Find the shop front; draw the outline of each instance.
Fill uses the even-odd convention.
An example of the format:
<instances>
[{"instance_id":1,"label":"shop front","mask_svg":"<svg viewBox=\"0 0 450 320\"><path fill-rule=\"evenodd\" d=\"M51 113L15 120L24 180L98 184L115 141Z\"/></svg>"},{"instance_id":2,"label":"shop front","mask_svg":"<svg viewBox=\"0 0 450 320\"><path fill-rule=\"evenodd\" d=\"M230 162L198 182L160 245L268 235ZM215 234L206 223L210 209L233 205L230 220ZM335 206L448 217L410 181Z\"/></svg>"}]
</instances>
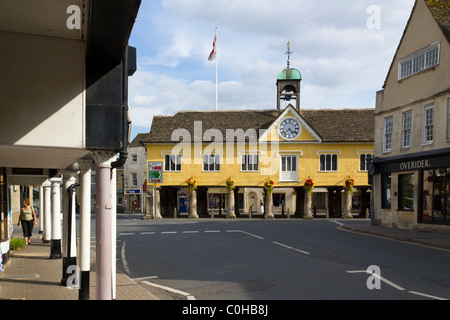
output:
<instances>
[{"instance_id":1,"label":"shop front","mask_svg":"<svg viewBox=\"0 0 450 320\"><path fill-rule=\"evenodd\" d=\"M450 148L437 150L374 160L375 186L379 186L375 192L375 219L379 224L409 228L442 225L444 230L450 229L450 196Z\"/></svg>"}]
</instances>

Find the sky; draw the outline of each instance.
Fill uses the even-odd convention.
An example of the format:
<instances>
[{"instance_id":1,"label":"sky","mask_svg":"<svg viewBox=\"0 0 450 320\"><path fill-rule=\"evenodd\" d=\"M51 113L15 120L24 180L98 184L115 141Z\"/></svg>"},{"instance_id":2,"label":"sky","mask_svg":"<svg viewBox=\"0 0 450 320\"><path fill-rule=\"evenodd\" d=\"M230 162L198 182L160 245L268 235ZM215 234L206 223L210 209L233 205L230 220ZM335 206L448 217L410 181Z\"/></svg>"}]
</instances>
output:
<instances>
[{"instance_id":1,"label":"sky","mask_svg":"<svg viewBox=\"0 0 450 320\"><path fill-rule=\"evenodd\" d=\"M173 115L182 110L215 110L216 62L218 85L218 110L260 109L277 109L276 80L279 72L287 66L287 42L293 53L291 57L291 67L299 70L302 75L300 105L306 109L333 108L374 108L376 91L381 90L389 68L414 4L414 0L324 0L320 1L302 0L143 0L128 44L137 48L137 71L129 80L129 104L131 109L132 123L131 141L140 133L149 133L154 115ZM216 28L218 36L217 45L217 61L207 61L212 49Z\"/></svg>"}]
</instances>

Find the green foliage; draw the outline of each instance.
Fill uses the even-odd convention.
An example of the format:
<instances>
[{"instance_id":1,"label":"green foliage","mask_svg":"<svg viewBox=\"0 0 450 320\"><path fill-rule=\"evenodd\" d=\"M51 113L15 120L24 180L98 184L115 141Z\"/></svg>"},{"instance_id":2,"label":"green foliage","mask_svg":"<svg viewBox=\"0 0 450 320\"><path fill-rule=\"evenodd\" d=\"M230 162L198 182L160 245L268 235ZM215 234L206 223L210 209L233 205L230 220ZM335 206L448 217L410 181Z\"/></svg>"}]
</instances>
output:
<instances>
[{"instance_id":1,"label":"green foliage","mask_svg":"<svg viewBox=\"0 0 450 320\"><path fill-rule=\"evenodd\" d=\"M25 246L25 241L23 239L17 238L11 238L10 243L10 249L13 250L17 250Z\"/></svg>"}]
</instances>

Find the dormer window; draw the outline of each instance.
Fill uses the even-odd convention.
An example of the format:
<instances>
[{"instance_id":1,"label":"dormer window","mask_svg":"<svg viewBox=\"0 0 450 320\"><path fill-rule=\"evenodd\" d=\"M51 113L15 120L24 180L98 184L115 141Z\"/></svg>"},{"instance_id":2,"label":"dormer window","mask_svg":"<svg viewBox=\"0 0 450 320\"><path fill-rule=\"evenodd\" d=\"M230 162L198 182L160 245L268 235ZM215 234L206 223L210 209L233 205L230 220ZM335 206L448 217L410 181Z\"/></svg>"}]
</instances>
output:
<instances>
[{"instance_id":1,"label":"dormer window","mask_svg":"<svg viewBox=\"0 0 450 320\"><path fill-rule=\"evenodd\" d=\"M398 77L398 81L403 79L427 69L431 68L439 64L439 57L440 41L435 43L415 52L412 54L404 58L399 60Z\"/></svg>"}]
</instances>

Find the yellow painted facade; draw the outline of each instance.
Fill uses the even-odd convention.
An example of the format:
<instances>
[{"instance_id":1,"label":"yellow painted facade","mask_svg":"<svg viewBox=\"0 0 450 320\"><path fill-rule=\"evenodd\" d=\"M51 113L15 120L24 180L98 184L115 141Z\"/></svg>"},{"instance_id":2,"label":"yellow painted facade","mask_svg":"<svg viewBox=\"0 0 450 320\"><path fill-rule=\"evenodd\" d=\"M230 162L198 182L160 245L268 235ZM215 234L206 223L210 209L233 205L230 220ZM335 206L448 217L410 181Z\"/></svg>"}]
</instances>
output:
<instances>
[{"instance_id":1,"label":"yellow painted facade","mask_svg":"<svg viewBox=\"0 0 450 320\"><path fill-rule=\"evenodd\" d=\"M197 181L198 186L215 187L225 187L227 178L234 180L235 186L246 187L263 187L265 181L269 178L273 180L275 188L288 187L303 187L305 180L311 178L314 182L316 187L343 187L345 179L350 177L355 180L355 185L368 186L368 175L367 170L360 170L360 154L373 154L374 146L373 142L349 143L351 142L335 143L323 142L318 136L298 114L292 106L288 107L257 141L242 143L228 142L218 138L219 142L197 142L151 143L147 144L147 160L152 162L157 161L164 163L164 156L172 154L181 155L182 162L180 171L163 171L163 183L159 186L174 186L187 187L186 180L192 177ZM286 141L280 136L279 127L282 120L288 118L296 118L301 125L300 135L291 141ZM283 181L281 174L281 156L293 156L296 161L297 176L288 181ZM259 161L258 172L242 171L242 154L259 154ZM324 172L320 170L320 156L326 154L337 154L337 170ZM203 154L217 154L220 158L220 169L216 172L205 171L203 167Z\"/></svg>"}]
</instances>

